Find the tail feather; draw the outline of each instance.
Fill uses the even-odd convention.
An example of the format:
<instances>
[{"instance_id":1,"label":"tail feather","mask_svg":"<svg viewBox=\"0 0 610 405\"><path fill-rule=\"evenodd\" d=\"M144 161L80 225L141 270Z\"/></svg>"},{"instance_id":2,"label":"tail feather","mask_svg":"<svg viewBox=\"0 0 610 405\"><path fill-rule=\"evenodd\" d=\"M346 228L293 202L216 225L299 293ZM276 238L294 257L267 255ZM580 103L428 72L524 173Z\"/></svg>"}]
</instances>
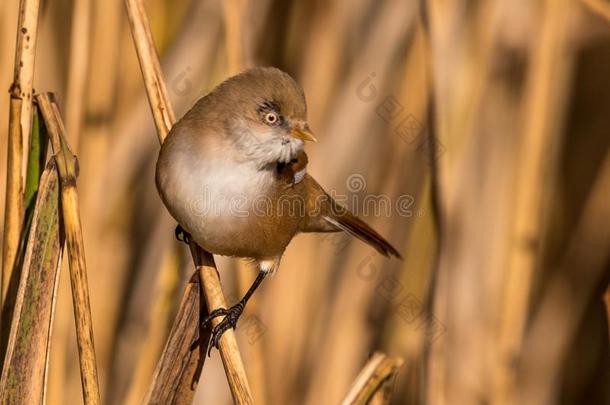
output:
<instances>
[{"instance_id":1,"label":"tail feather","mask_svg":"<svg viewBox=\"0 0 610 405\"><path fill-rule=\"evenodd\" d=\"M324 219L331 224L344 231L345 231L359 239L376 249L379 253L387 257L393 256L402 259L402 257L396 249L378 233L363 221L347 212L343 215L337 216L336 217L324 216Z\"/></svg>"},{"instance_id":2,"label":"tail feather","mask_svg":"<svg viewBox=\"0 0 610 405\"><path fill-rule=\"evenodd\" d=\"M402 258L398 251L378 233L363 221L352 214L346 209L342 207L328 195L320 185L311 176L306 174L299 186L306 190L307 200L307 212L310 213L300 225L300 231L305 232L334 232L342 230L356 237L374 248L381 254L387 257L393 256L398 258Z\"/></svg>"}]
</instances>

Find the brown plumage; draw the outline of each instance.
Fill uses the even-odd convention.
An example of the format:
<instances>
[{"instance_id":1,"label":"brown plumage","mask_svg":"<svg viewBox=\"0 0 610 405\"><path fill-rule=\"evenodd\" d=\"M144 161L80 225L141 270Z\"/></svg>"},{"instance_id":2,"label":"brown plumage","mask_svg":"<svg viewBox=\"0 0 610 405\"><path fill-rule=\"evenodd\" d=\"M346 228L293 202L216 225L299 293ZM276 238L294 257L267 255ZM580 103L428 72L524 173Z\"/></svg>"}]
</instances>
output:
<instances>
[{"instance_id":1,"label":"brown plumage","mask_svg":"<svg viewBox=\"0 0 610 405\"><path fill-rule=\"evenodd\" d=\"M228 79L196 103L173 128L162 146L157 164L156 183L162 199L171 214L199 245L215 254L254 259L261 273L249 292L235 307L217 312L211 316L227 315L215 329L215 343L222 332L235 324L248 298L267 273L277 270L282 254L290 241L298 232L327 232L346 231L373 247L383 255L400 257L399 252L367 224L336 203L306 171L308 159L303 149L305 140L315 140L307 123L307 110L303 90L289 75L275 68L255 68Z\"/></svg>"}]
</instances>

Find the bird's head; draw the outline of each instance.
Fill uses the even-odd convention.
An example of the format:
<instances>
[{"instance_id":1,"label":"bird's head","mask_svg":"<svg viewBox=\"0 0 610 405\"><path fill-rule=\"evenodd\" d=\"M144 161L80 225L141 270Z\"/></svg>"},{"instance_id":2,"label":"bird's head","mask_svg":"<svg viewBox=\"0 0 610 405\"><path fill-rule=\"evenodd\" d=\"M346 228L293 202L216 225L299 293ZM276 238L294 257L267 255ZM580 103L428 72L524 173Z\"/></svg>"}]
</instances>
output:
<instances>
[{"instance_id":1,"label":"bird's head","mask_svg":"<svg viewBox=\"0 0 610 405\"><path fill-rule=\"evenodd\" d=\"M307 110L305 97L302 88L287 73L275 68L253 68L231 78L222 83L214 92L218 102L223 102L228 112L225 124L230 135L246 157L253 160L262 166L278 162L287 163L296 158L303 148L304 141L316 141L307 122Z\"/></svg>"}]
</instances>

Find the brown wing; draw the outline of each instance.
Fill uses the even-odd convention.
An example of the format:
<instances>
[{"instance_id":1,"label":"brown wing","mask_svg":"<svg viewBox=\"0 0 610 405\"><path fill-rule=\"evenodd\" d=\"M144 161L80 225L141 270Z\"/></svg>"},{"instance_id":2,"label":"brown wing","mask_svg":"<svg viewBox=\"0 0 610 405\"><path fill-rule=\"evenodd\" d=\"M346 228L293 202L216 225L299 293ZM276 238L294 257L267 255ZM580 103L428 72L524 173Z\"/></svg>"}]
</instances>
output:
<instances>
[{"instance_id":1,"label":"brown wing","mask_svg":"<svg viewBox=\"0 0 610 405\"><path fill-rule=\"evenodd\" d=\"M305 175L302 184L306 198L306 216L302 222L300 228L301 232L330 232L345 231L373 247L380 253L385 256L394 256L401 259L401 256L397 250L378 233L363 221L356 217L345 208L336 203L311 176Z\"/></svg>"}]
</instances>

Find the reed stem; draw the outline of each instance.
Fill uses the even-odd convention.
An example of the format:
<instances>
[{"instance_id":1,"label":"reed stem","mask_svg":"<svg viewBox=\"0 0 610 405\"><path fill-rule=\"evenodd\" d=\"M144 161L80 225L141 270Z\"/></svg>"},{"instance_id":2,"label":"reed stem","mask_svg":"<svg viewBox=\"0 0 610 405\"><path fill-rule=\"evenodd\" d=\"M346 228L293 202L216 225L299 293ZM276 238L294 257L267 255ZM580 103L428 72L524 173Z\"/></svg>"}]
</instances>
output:
<instances>
[{"instance_id":1,"label":"reed stem","mask_svg":"<svg viewBox=\"0 0 610 405\"><path fill-rule=\"evenodd\" d=\"M135 45L160 143L164 141L175 121L175 116L168 97L162 74L159 59L154 44L149 23L142 0L126 0L125 2ZM221 356L233 398L238 404L248 404L253 402L241 355L237 346L234 333L231 329L223 334L219 343ZM200 278L209 312L224 305L225 302L213 257L195 244L191 243L191 252ZM208 342L199 342L203 344Z\"/></svg>"},{"instance_id":2,"label":"reed stem","mask_svg":"<svg viewBox=\"0 0 610 405\"><path fill-rule=\"evenodd\" d=\"M7 177L5 201L5 208L1 287L1 299L3 303L7 296L17 256L24 212L24 192L29 138L32 116L32 100L34 65L38 24L39 0L21 0L20 5L16 44L13 82L10 89L10 101L7 164ZM10 319L5 319L6 324L10 324Z\"/></svg>"},{"instance_id":3,"label":"reed stem","mask_svg":"<svg viewBox=\"0 0 610 405\"><path fill-rule=\"evenodd\" d=\"M52 100L52 95L46 93L37 95L37 102L42 112L56 158L61 187L61 196L64 230L67 242L74 311L84 403L95 405L100 404L100 394L93 337L93 331L84 247L80 218L79 203L76 187L77 167L76 158L72 153L65 140L65 131L57 105Z\"/></svg>"}]
</instances>

